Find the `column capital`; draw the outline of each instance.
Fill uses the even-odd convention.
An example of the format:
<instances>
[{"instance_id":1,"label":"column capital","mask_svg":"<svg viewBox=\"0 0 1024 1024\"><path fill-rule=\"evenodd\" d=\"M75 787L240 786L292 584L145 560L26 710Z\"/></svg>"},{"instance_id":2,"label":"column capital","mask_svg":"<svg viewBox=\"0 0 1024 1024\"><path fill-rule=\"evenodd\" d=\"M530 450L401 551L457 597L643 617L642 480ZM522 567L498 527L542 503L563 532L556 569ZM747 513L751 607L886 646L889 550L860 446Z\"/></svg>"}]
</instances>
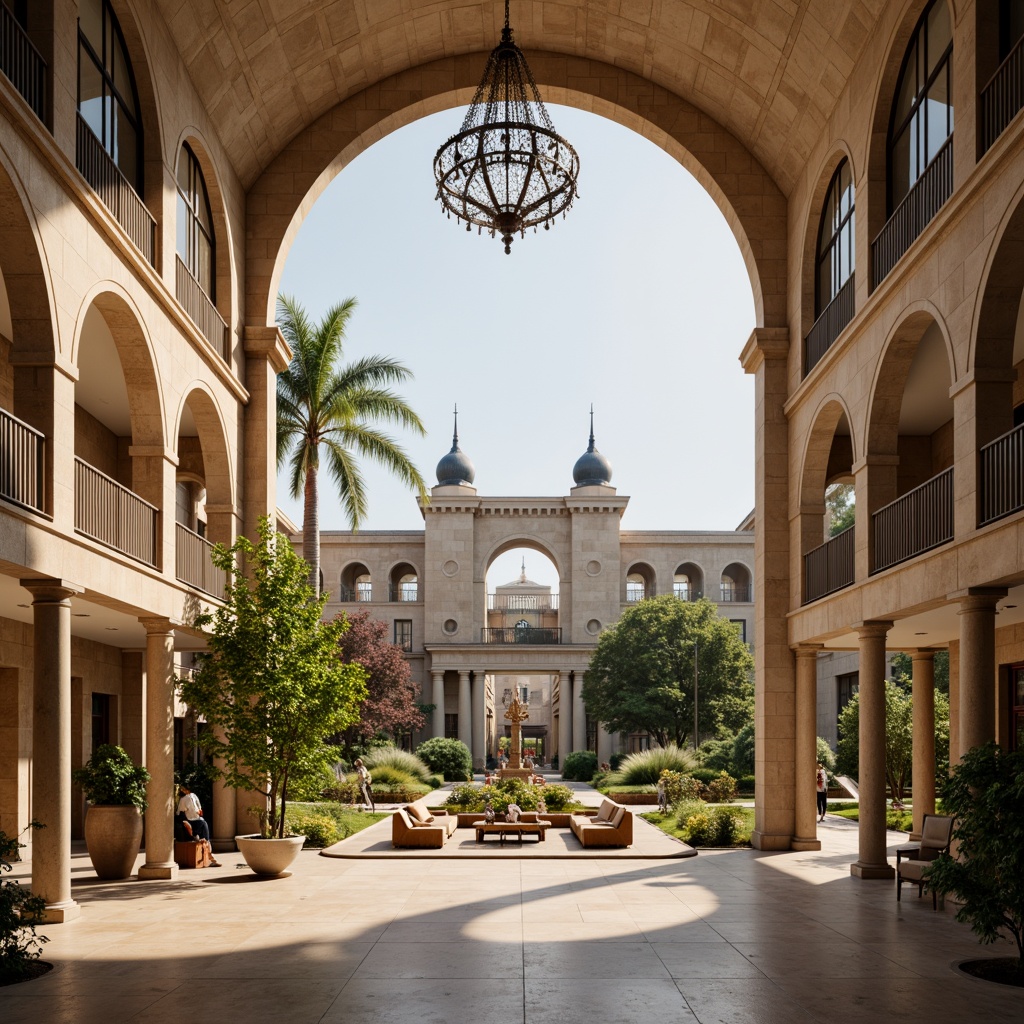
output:
<instances>
[{"instance_id":1,"label":"column capital","mask_svg":"<svg viewBox=\"0 0 1024 1024\"><path fill-rule=\"evenodd\" d=\"M753 330L741 352L739 359L745 372L749 374L755 373L762 363L767 360L783 360L789 357L790 337L788 328L772 328L758 327Z\"/></svg>"},{"instance_id":2,"label":"column capital","mask_svg":"<svg viewBox=\"0 0 1024 1024\"><path fill-rule=\"evenodd\" d=\"M894 467L899 465L899 456L895 454L879 453L868 453L853 463L851 467L851 472L855 475L863 469L867 467L884 466L889 466Z\"/></svg>"},{"instance_id":3,"label":"column capital","mask_svg":"<svg viewBox=\"0 0 1024 1024\"><path fill-rule=\"evenodd\" d=\"M179 460L177 455L172 449L159 445L130 445L128 451L129 456L133 458L138 457L160 458L166 461L175 468L179 465Z\"/></svg>"},{"instance_id":4,"label":"column capital","mask_svg":"<svg viewBox=\"0 0 1024 1024\"><path fill-rule=\"evenodd\" d=\"M912 661L919 661L924 662L929 661L933 661L937 651L934 649L917 648L909 651Z\"/></svg>"},{"instance_id":5,"label":"column capital","mask_svg":"<svg viewBox=\"0 0 1024 1024\"><path fill-rule=\"evenodd\" d=\"M880 637L884 639L893 625L893 621L881 620L868 620L852 624L851 628L856 631L860 639L867 639Z\"/></svg>"},{"instance_id":6,"label":"column capital","mask_svg":"<svg viewBox=\"0 0 1024 1024\"><path fill-rule=\"evenodd\" d=\"M817 655L824 649L824 645L819 643L809 644L806 643L797 645L792 648L796 659L817 659Z\"/></svg>"},{"instance_id":7,"label":"column capital","mask_svg":"<svg viewBox=\"0 0 1024 1024\"><path fill-rule=\"evenodd\" d=\"M1009 589L1001 587L981 587L977 588L968 588L947 595L947 600L959 603L958 614L975 610L994 609L999 600L1007 596Z\"/></svg>"},{"instance_id":8,"label":"column capital","mask_svg":"<svg viewBox=\"0 0 1024 1024\"><path fill-rule=\"evenodd\" d=\"M180 627L184 624L179 620L166 617L152 616L139 616L138 621L146 628L147 636L152 635L169 634L173 633L175 629Z\"/></svg>"},{"instance_id":9,"label":"column capital","mask_svg":"<svg viewBox=\"0 0 1024 1024\"><path fill-rule=\"evenodd\" d=\"M19 580L20 586L28 590L33 597L33 603L58 603L84 593L85 587L67 580L58 578L31 578Z\"/></svg>"},{"instance_id":10,"label":"column capital","mask_svg":"<svg viewBox=\"0 0 1024 1024\"><path fill-rule=\"evenodd\" d=\"M276 325L259 326L245 325L243 337L243 346L246 356L263 357L268 361L276 373L281 373L286 369L292 357L292 352Z\"/></svg>"}]
</instances>

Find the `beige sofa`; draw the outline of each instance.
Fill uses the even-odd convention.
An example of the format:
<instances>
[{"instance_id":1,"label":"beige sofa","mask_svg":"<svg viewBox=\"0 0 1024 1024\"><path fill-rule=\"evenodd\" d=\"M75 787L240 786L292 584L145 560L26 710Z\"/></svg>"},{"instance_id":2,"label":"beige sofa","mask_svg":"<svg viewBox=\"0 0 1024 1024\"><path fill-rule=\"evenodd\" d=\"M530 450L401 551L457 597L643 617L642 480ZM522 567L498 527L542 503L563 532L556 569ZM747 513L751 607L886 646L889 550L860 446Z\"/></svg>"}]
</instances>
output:
<instances>
[{"instance_id":1,"label":"beige sofa","mask_svg":"<svg viewBox=\"0 0 1024 1024\"><path fill-rule=\"evenodd\" d=\"M596 815L576 813L571 816L569 824L573 832L580 841L583 847L627 847L631 845L633 837L633 815L626 808L606 798L602 803Z\"/></svg>"},{"instance_id":2,"label":"beige sofa","mask_svg":"<svg viewBox=\"0 0 1024 1024\"><path fill-rule=\"evenodd\" d=\"M458 817L443 811L429 811L423 801L417 801L396 810L392 816L392 844L394 848L419 848L440 849L458 827Z\"/></svg>"}]
</instances>

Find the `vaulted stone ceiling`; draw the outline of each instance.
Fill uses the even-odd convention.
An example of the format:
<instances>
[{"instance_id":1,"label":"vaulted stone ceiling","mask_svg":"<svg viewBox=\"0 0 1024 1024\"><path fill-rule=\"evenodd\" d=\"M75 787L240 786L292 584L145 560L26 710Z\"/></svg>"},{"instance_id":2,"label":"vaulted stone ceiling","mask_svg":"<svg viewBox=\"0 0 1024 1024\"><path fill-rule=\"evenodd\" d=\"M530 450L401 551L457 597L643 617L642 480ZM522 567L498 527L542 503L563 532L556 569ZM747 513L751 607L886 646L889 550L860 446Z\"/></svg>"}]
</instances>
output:
<instances>
[{"instance_id":1,"label":"vaulted stone ceiling","mask_svg":"<svg viewBox=\"0 0 1024 1024\"><path fill-rule=\"evenodd\" d=\"M526 50L562 53L607 62L655 82L705 110L741 140L788 193L885 4L885 0L511 0L511 21L517 43ZM503 24L502 0L217 0L156 0L243 184L247 187L300 130L342 100L391 75L441 58L491 50Z\"/></svg>"}]
</instances>

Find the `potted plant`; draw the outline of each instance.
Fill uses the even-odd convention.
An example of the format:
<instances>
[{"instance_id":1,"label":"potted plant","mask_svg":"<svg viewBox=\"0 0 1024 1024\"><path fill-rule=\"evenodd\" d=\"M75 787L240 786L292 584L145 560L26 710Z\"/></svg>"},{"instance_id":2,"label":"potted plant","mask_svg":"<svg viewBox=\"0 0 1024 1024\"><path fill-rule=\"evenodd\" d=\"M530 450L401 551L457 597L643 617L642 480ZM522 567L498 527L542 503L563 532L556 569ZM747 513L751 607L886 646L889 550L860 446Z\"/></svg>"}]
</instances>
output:
<instances>
[{"instance_id":1,"label":"potted plant","mask_svg":"<svg viewBox=\"0 0 1024 1024\"><path fill-rule=\"evenodd\" d=\"M259 874L280 875L297 856L305 837L285 835L285 812L290 789L320 776L338 761L338 751L325 740L351 726L358 719L360 703L366 698L365 670L360 664L340 661L337 641L347 627L347 620L322 621L327 595L318 597L308 584L309 566L296 555L287 538L274 532L267 517L260 518L258 545L243 536L229 549L217 545L212 554L213 563L228 576L224 606L196 617L195 626L208 631L208 650L197 657L197 671L179 683L183 701L210 725L199 741L224 767L219 773L230 787L252 791L264 799L257 809L260 834L236 837L236 843L251 868Z\"/></svg>"},{"instance_id":2,"label":"potted plant","mask_svg":"<svg viewBox=\"0 0 1024 1024\"><path fill-rule=\"evenodd\" d=\"M146 768L136 765L122 748L113 744L101 744L83 767L72 772L74 781L80 785L89 804L85 820L85 836L88 851L98 877L105 880L123 879L131 876L143 833L142 811L146 808L146 787L151 775Z\"/></svg>"}]
</instances>

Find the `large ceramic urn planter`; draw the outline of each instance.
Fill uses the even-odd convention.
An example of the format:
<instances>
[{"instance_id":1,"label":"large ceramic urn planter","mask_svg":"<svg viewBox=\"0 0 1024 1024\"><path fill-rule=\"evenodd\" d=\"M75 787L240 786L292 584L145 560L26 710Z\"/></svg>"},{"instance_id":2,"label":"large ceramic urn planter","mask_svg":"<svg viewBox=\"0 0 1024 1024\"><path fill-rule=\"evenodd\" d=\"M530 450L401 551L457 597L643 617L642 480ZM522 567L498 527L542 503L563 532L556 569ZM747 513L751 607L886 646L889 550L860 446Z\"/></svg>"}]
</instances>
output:
<instances>
[{"instance_id":1,"label":"large ceramic urn planter","mask_svg":"<svg viewBox=\"0 0 1024 1024\"><path fill-rule=\"evenodd\" d=\"M140 811L135 805L89 805L85 820L85 836L88 852L98 877L103 880L114 880L127 878L132 875L143 834L143 819Z\"/></svg>"},{"instance_id":2,"label":"large ceramic urn planter","mask_svg":"<svg viewBox=\"0 0 1024 1024\"><path fill-rule=\"evenodd\" d=\"M282 874L293 862L301 850L305 840L304 836L291 836L283 838L273 838L265 839L255 835L248 836L236 836L235 841L248 866L257 874L265 876L274 876Z\"/></svg>"}]
</instances>

